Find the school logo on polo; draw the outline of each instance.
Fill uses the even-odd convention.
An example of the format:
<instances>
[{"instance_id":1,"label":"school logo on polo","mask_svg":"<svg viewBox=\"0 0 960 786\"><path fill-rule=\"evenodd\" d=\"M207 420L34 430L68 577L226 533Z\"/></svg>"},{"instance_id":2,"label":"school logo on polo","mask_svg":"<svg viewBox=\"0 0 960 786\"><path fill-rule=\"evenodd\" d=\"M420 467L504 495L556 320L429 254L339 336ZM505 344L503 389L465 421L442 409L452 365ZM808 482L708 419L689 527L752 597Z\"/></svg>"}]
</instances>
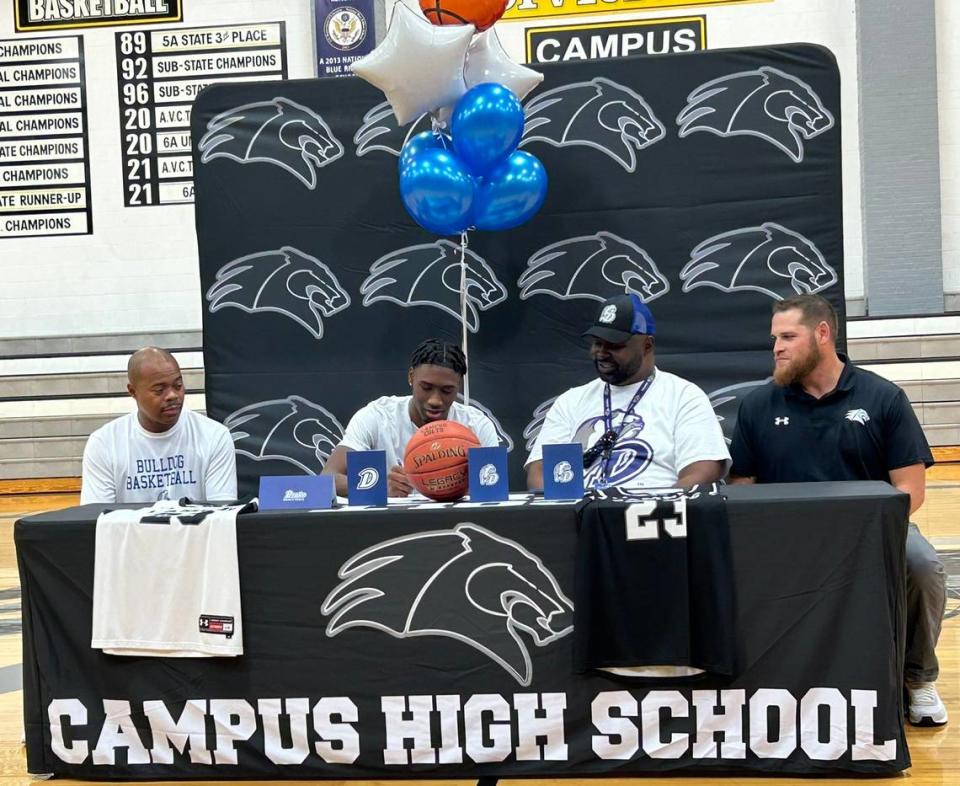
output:
<instances>
[{"instance_id":1,"label":"school logo on polo","mask_svg":"<svg viewBox=\"0 0 960 786\"><path fill-rule=\"evenodd\" d=\"M208 122L207 130L199 143L200 161L205 164L221 157L244 165L252 163L269 164L287 171L309 189L314 190L318 183L318 170L334 162L344 154L344 148L323 118L307 107L282 97L277 97L270 101L245 104L217 115Z\"/></svg>"},{"instance_id":2,"label":"school logo on polo","mask_svg":"<svg viewBox=\"0 0 960 786\"><path fill-rule=\"evenodd\" d=\"M759 138L773 145L785 153L797 164L804 159L804 142L819 136L834 126L834 118L811 87L799 79L776 68L764 66L755 70L739 72L704 83L689 94L686 106L676 118L681 139L696 132L707 132L721 137L750 136Z\"/></svg>"},{"instance_id":3,"label":"school logo on polo","mask_svg":"<svg viewBox=\"0 0 960 786\"><path fill-rule=\"evenodd\" d=\"M850 409L845 415L845 419L864 425L870 420L869 414L863 409Z\"/></svg>"},{"instance_id":4,"label":"school logo on polo","mask_svg":"<svg viewBox=\"0 0 960 786\"><path fill-rule=\"evenodd\" d=\"M571 633L573 606L541 559L518 543L471 523L461 523L452 529L422 532L381 542L347 559L338 571L339 584L325 597L320 612L330 618L325 635L333 637L355 628L374 629L403 640L421 637L450 639L474 648L506 671L522 686L530 686L534 675L529 646L543 647Z\"/></svg>"},{"instance_id":5,"label":"school logo on polo","mask_svg":"<svg viewBox=\"0 0 960 786\"><path fill-rule=\"evenodd\" d=\"M583 146L597 150L615 161L627 172L635 172L637 165L637 153L649 147L665 137L665 128L645 99L630 88L603 77L596 77L590 81L567 84L535 95L526 105L526 123L521 147L537 140L559 148Z\"/></svg>"}]
</instances>

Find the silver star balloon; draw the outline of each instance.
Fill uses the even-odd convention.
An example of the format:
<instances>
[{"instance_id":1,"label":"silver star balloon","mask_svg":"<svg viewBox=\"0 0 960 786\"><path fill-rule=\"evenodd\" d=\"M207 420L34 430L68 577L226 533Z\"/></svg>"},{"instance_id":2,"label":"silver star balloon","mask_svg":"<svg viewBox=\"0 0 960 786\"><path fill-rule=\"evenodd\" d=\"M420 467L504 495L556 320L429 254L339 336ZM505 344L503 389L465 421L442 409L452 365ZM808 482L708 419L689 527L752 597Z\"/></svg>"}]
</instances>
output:
<instances>
[{"instance_id":1,"label":"silver star balloon","mask_svg":"<svg viewBox=\"0 0 960 786\"><path fill-rule=\"evenodd\" d=\"M467 50L475 32L474 25L435 26L399 1L395 6L389 29L383 41L372 52L351 65L352 71L383 91L392 107L399 124L404 125L426 112L433 112L444 106L454 104L465 93L464 66Z\"/></svg>"},{"instance_id":2,"label":"silver star balloon","mask_svg":"<svg viewBox=\"0 0 960 786\"><path fill-rule=\"evenodd\" d=\"M544 80L543 74L525 66L515 63L505 51L494 29L490 28L476 35L468 50L465 71L465 81L468 89L478 84L489 82L499 83L507 87L521 100Z\"/></svg>"}]
</instances>

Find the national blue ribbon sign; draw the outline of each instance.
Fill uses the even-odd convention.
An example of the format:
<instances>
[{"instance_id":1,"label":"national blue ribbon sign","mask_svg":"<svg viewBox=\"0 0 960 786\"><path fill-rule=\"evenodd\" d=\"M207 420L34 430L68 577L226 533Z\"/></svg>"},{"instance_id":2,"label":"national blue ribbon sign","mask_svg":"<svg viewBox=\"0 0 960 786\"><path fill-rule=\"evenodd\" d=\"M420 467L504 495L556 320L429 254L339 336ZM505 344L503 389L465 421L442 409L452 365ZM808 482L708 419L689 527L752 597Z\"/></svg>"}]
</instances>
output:
<instances>
[{"instance_id":1,"label":"national blue ribbon sign","mask_svg":"<svg viewBox=\"0 0 960 786\"><path fill-rule=\"evenodd\" d=\"M338 76L352 76L349 64L369 53L375 47L375 0L315 0L315 12L317 63L317 73L319 77Z\"/></svg>"}]
</instances>

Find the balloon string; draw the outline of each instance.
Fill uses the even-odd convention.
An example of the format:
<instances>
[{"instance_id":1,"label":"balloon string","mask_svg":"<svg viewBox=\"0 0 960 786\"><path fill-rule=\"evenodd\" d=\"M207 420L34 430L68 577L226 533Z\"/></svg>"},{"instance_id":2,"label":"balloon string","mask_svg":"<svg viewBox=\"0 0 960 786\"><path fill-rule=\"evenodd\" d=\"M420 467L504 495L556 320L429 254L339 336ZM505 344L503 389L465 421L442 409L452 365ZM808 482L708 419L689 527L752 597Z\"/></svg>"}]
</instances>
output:
<instances>
[{"instance_id":1,"label":"balloon string","mask_svg":"<svg viewBox=\"0 0 960 786\"><path fill-rule=\"evenodd\" d=\"M468 245L468 233L462 230L460 248L461 252L460 301L462 332L461 341L468 372L469 370L468 332L467 321L467 291L466 274L467 270L466 259L466 253ZM470 398L469 391L469 376L466 372L463 377L464 391L463 396L465 405L469 405Z\"/></svg>"}]
</instances>

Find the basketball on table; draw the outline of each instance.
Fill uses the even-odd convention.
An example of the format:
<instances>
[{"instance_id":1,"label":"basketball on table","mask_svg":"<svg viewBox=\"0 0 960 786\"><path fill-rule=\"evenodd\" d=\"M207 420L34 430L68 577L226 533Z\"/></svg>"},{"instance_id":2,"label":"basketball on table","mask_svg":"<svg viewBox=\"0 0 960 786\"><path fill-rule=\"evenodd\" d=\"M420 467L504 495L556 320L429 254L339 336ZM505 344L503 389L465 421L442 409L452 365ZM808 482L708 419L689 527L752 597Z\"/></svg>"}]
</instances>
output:
<instances>
[{"instance_id":1,"label":"basketball on table","mask_svg":"<svg viewBox=\"0 0 960 786\"><path fill-rule=\"evenodd\" d=\"M485 30L494 24L505 12L508 0L419 0L420 7L428 21L435 25L451 25L474 24L478 32Z\"/></svg>"},{"instance_id":2,"label":"basketball on table","mask_svg":"<svg viewBox=\"0 0 960 786\"><path fill-rule=\"evenodd\" d=\"M464 497L468 488L468 450L472 447L481 447L480 441L471 429L454 421L441 420L426 424L416 431L406 446L403 466L404 471L413 487L426 496L437 501L452 501Z\"/></svg>"}]
</instances>

